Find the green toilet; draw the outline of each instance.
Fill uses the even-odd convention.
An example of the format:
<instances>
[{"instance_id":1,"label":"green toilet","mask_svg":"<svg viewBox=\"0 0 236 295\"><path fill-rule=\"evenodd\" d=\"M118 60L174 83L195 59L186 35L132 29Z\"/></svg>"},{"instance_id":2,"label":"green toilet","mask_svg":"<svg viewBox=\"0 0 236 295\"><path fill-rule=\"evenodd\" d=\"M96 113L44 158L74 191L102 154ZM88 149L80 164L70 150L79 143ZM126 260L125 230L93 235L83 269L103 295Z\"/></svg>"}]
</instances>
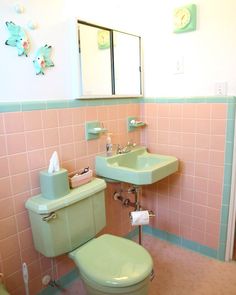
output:
<instances>
[{"instance_id":1,"label":"green toilet","mask_svg":"<svg viewBox=\"0 0 236 295\"><path fill-rule=\"evenodd\" d=\"M90 182L77 188L70 190L65 195L58 198L51 195L47 199L47 193L41 194L28 199L25 206L28 210L31 224L35 248L46 257L54 257L66 253L73 259L79 270L81 278L87 291L88 295L109 295L113 294L132 295L144 295L148 294L148 287L153 266L152 259L150 255L143 247L132 241L119 237L108 234L102 235L96 238L96 235L106 226L105 204L104 191L106 187L105 181L101 179L95 178Z\"/></svg>"}]
</instances>

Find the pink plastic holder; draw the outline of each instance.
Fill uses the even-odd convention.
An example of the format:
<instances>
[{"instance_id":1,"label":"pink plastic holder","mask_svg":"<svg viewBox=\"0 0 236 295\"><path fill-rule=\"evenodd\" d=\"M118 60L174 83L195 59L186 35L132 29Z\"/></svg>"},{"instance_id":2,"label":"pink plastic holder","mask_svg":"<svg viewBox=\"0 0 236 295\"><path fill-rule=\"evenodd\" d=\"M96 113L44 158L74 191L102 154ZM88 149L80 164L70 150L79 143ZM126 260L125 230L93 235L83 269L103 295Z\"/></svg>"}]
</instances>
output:
<instances>
[{"instance_id":1,"label":"pink plastic holder","mask_svg":"<svg viewBox=\"0 0 236 295\"><path fill-rule=\"evenodd\" d=\"M79 171L74 173L71 173L68 175L69 179L70 188L75 188L82 185L87 183L92 180L93 172L92 170L88 170L88 172L81 174L80 173L85 169L83 169Z\"/></svg>"}]
</instances>

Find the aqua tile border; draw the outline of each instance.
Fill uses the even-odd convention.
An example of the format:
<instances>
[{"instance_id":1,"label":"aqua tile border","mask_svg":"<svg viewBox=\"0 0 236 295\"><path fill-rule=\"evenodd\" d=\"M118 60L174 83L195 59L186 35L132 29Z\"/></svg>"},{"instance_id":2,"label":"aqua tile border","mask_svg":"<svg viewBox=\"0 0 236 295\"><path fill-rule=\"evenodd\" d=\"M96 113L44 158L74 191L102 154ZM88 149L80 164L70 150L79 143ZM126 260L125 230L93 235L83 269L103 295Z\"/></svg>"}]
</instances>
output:
<instances>
[{"instance_id":1,"label":"aqua tile border","mask_svg":"<svg viewBox=\"0 0 236 295\"><path fill-rule=\"evenodd\" d=\"M204 246L193 241L174 235L162 230L153 228L147 225L143 227L143 233L151 235L162 240L165 240L171 243L176 245L202 254L213 258L217 258L217 254L218 254L217 250L211 248L206 246Z\"/></svg>"},{"instance_id":2,"label":"aqua tile border","mask_svg":"<svg viewBox=\"0 0 236 295\"><path fill-rule=\"evenodd\" d=\"M175 98L151 98L147 97L143 98L121 98L101 99L97 99L65 100L51 100L33 101L5 102L0 102L0 113L7 112L25 111L40 110L51 109L74 108L89 106L114 105L122 104L145 103L235 103L236 97L230 96L228 97L197 97ZM228 128L233 128L234 117L233 116L234 111L233 108L229 113L229 118L233 121L229 122L232 126Z\"/></svg>"},{"instance_id":3,"label":"aqua tile border","mask_svg":"<svg viewBox=\"0 0 236 295\"><path fill-rule=\"evenodd\" d=\"M221 214L220 237L220 244L219 248L217 252L217 258L224 261L225 259L225 254L227 238L228 221L230 201L231 192L232 172L233 155L234 145L234 136L235 114L235 99L228 104L227 122L226 133L226 144L225 155L224 178L223 188L222 205Z\"/></svg>"}]
</instances>

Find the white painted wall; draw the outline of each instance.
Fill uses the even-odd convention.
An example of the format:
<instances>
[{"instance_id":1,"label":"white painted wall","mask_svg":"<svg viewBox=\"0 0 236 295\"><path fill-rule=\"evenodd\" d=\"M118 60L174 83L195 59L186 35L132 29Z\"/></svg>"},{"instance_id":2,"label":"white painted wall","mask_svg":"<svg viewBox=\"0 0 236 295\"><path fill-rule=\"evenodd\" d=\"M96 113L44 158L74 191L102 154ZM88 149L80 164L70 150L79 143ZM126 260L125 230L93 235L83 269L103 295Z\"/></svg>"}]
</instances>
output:
<instances>
[{"instance_id":1,"label":"white painted wall","mask_svg":"<svg viewBox=\"0 0 236 295\"><path fill-rule=\"evenodd\" d=\"M189 3L184 0L149 1L99 0L52 0L48 1L32 0L17 1L25 6L25 14L16 14L13 8L16 1L8 0L0 0L0 34L1 38L0 47L1 64L0 69L0 101L19 100L58 99L73 99L73 89L77 63L73 62L71 53L72 45L69 33L69 26L67 20L75 17L95 23L141 35L143 39L144 55L144 66L145 96L152 97L165 97L210 96L214 95L216 82L227 82L228 88L227 95L236 95L235 71L236 67L236 0L196 0L198 11L198 23L196 31L182 34L172 34L172 12L174 8ZM25 28L28 20L33 20L39 23L38 29L32 31L28 30L31 39L32 49L29 57L18 57L15 48L4 45L8 33L5 25L5 21L12 21ZM32 63L34 51L39 47L46 44L53 46L52 59L56 66L47 70L45 76L36 76ZM174 74L176 60L181 57L184 59L184 74Z\"/></svg>"},{"instance_id":2,"label":"white painted wall","mask_svg":"<svg viewBox=\"0 0 236 295\"><path fill-rule=\"evenodd\" d=\"M227 95L236 95L236 82L235 78L236 60L236 19L235 15L236 7L236 0L196 0L192 2L176 0L160 1L153 0L149 2L147 18L145 16L145 30L143 35L145 58L145 92L146 96L157 96L161 97L172 96L213 96L215 93L215 83L220 82L227 82L228 88ZM181 6L190 3L197 3L197 31L179 34L172 33L172 15L173 7ZM184 74L173 74L176 62L179 57L184 57ZM158 8L155 2L159 2Z\"/></svg>"}]
</instances>

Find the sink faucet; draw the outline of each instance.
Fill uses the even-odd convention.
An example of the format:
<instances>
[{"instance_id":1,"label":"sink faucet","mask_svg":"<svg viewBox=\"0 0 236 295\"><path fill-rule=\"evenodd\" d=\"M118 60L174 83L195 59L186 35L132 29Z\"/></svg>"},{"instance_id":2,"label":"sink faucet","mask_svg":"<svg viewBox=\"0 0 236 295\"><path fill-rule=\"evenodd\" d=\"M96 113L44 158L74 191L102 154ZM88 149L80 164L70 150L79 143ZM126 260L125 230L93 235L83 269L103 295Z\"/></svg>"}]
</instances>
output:
<instances>
[{"instance_id":1,"label":"sink faucet","mask_svg":"<svg viewBox=\"0 0 236 295\"><path fill-rule=\"evenodd\" d=\"M120 154L127 153L131 151L132 147L135 147L136 145L136 143L132 143L134 142L132 140L128 142L126 146L122 147L118 144L117 147L116 154Z\"/></svg>"}]
</instances>

